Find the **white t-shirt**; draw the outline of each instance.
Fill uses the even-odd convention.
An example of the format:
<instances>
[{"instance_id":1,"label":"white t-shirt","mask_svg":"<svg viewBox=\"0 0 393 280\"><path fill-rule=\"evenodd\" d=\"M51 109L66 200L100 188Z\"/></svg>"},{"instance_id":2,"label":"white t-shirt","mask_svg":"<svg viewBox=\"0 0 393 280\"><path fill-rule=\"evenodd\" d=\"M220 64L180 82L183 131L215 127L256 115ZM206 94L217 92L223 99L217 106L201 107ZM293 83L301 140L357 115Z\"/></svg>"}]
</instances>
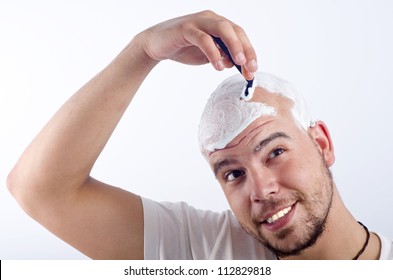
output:
<instances>
[{"instance_id":1,"label":"white t-shirt","mask_svg":"<svg viewBox=\"0 0 393 280\"><path fill-rule=\"evenodd\" d=\"M159 203L142 197L144 216L144 255L145 259L164 259L187 260L194 259L199 260L216 259L221 260L246 259L277 259L274 254L260 243L245 232L236 219L230 210L219 213L215 212L195 209L184 202L174 203L165 202ZM392 241L378 234L382 245L380 259L393 259L393 245Z\"/></svg>"},{"instance_id":2,"label":"white t-shirt","mask_svg":"<svg viewBox=\"0 0 393 280\"><path fill-rule=\"evenodd\" d=\"M393 241L377 233L376 233L379 238L381 242L381 247L380 260L393 260Z\"/></svg>"}]
</instances>

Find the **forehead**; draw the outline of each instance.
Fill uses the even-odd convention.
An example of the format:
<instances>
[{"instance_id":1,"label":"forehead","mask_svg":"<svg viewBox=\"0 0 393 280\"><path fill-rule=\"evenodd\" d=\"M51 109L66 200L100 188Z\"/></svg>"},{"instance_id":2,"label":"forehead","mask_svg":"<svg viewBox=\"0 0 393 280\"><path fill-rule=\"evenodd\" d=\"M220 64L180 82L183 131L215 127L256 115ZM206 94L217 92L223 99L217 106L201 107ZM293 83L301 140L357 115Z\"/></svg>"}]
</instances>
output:
<instances>
[{"instance_id":1,"label":"forehead","mask_svg":"<svg viewBox=\"0 0 393 280\"><path fill-rule=\"evenodd\" d=\"M241 162L246 162L255 155L259 154L259 152L265 149L268 150L269 143L286 143L292 146L297 142L295 139L300 139L300 127L295 125L293 121L289 122L282 119L266 120L262 117L254 122L246 129L247 133L240 135L231 142L223 149L217 150L209 155L208 162L217 177L218 169L224 165L240 163Z\"/></svg>"}]
</instances>

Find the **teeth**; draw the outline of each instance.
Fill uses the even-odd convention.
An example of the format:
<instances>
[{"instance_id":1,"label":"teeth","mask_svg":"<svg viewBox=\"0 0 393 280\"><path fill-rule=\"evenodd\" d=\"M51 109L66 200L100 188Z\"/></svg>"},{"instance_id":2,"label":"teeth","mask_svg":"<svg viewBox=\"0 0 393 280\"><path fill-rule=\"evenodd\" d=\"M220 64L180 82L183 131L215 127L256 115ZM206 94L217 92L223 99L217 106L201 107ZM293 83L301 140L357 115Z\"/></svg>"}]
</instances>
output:
<instances>
[{"instance_id":1,"label":"teeth","mask_svg":"<svg viewBox=\"0 0 393 280\"><path fill-rule=\"evenodd\" d=\"M266 222L270 224L274 222L280 218L284 216L291 210L291 206L281 210L267 219Z\"/></svg>"}]
</instances>

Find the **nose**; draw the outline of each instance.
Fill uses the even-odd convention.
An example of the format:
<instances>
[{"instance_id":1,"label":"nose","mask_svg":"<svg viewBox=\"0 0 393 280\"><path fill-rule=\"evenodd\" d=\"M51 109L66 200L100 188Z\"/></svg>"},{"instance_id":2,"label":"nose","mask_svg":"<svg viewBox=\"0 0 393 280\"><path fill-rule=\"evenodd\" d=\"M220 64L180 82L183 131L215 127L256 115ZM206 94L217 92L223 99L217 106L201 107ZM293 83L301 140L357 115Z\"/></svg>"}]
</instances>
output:
<instances>
[{"instance_id":1,"label":"nose","mask_svg":"<svg viewBox=\"0 0 393 280\"><path fill-rule=\"evenodd\" d=\"M277 181L277 176L275 172L265 167L260 167L249 171L248 177L248 181L250 194L250 198L251 202L260 202L269 198L273 196L279 192L280 187Z\"/></svg>"}]
</instances>

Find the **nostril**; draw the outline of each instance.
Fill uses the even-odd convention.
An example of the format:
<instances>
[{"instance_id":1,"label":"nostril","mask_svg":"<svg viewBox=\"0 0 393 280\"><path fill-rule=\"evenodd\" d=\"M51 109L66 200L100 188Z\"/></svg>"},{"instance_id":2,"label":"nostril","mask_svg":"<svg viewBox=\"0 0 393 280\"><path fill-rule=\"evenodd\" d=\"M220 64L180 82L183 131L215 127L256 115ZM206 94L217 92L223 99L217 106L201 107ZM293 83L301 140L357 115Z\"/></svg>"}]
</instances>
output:
<instances>
[{"instance_id":1,"label":"nostril","mask_svg":"<svg viewBox=\"0 0 393 280\"><path fill-rule=\"evenodd\" d=\"M259 187L253 187L255 188L251 191L250 198L252 202L258 203L278 194L280 188L278 184L274 183L269 183L271 184L261 185L257 186Z\"/></svg>"}]
</instances>

